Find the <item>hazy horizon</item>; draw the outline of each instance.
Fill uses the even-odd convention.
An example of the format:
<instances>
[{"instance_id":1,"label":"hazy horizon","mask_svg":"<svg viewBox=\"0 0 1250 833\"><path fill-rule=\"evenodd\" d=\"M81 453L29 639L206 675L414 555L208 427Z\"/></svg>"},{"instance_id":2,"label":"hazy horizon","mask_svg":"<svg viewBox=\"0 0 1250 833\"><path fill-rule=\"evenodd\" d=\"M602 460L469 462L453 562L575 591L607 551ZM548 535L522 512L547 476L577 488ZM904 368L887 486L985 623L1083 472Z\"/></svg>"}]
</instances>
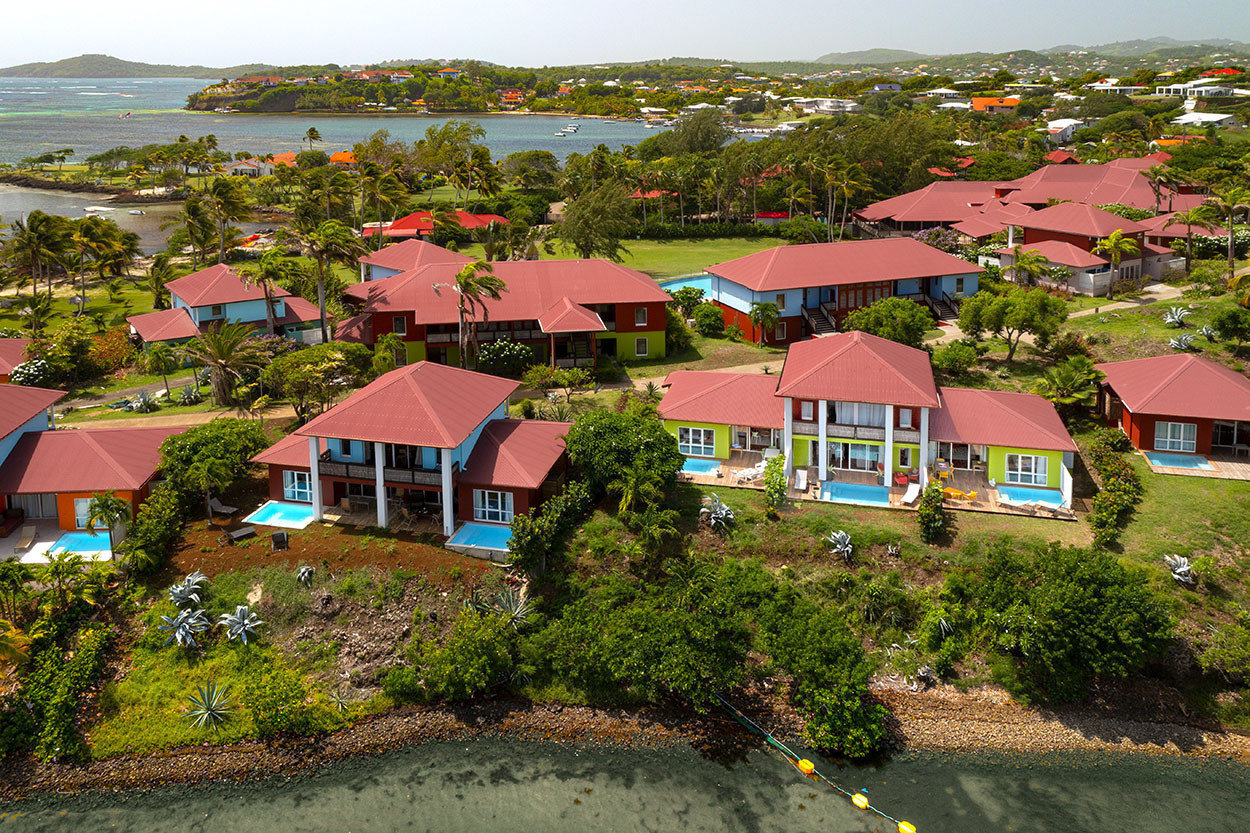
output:
<instances>
[{"instance_id":1,"label":"hazy horizon","mask_svg":"<svg viewBox=\"0 0 1250 833\"><path fill-rule=\"evenodd\" d=\"M1250 41L1250 21L1243 0L1196 0L1187 4L1185 20L1174 21L1175 4L1166 0L1111 0L1097 5L1079 0L1052 0L1042 14L1033 6L991 6L977 0L948 0L939 10L930 2L899 0L889 7L888 27L878 7L797 0L762 7L746 0L722 0L711 18L704 3L638 0L621 13L568 0L550 0L525 6L488 0L473 5L426 6L396 13L393 4L348 6L326 0L277 0L266 5L222 0L207 8L146 0L125 0L116 4L67 0L57 6L54 28L49 27L47 9L24 3L4 12L11 37L0 63L12 65L99 53L145 63L222 67L243 64L352 64L423 58L474 58L513 66L547 66L684 57L721 58L739 61L810 61L825 54L881 47L935 54L1043 49L1062 44L1090 45L1166 35L1177 39L1220 38ZM345 27L344 9L354 13Z\"/></svg>"}]
</instances>

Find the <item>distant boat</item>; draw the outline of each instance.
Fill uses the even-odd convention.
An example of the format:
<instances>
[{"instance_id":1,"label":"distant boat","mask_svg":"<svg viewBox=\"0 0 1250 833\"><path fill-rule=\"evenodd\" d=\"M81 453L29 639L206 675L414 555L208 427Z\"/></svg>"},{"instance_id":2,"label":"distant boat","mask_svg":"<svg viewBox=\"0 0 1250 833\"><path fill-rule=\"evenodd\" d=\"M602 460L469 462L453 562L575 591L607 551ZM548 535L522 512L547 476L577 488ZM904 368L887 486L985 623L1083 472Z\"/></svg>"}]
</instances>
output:
<instances>
[{"instance_id":1,"label":"distant boat","mask_svg":"<svg viewBox=\"0 0 1250 833\"><path fill-rule=\"evenodd\" d=\"M554 137L558 137L562 138L566 136L566 133L563 131L556 131L553 135Z\"/></svg>"},{"instance_id":2,"label":"distant boat","mask_svg":"<svg viewBox=\"0 0 1250 833\"><path fill-rule=\"evenodd\" d=\"M128 212L131 215L145 215L146 213L145 211L137 209L133 209Z\"/></svg>"},{"instance_id":3,"label":"distant boat","mask_svg":"<svg viewBox=\"0 0 1250 833\"><path fill-rule=\"evenodd\" d=\"M83 210L88 213L93 213L110 211L113 210L109 207L99 206L86 206Z\"/></svg>"}]
</instances>

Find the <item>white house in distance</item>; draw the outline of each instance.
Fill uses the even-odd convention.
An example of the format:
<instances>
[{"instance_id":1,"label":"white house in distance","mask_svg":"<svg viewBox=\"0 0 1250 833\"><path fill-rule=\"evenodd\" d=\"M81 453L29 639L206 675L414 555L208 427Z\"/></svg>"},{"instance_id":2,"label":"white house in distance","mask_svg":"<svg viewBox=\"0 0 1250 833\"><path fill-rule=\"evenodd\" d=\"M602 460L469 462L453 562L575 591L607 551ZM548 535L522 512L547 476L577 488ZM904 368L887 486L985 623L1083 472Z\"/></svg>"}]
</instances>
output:
<instances>
[{"instance_id":1,"label":"white house in distance","mask_svg":"<svg viewBox=\"0 0 1250 833\"><path fill-rule=\"evenodd\" d=\"M923 93L927 97L935 97L945 99L956 99L962 97L962 94L958 91L947 88L936 88Z\"/></svg>"},{"instance_id":2,"label":"white house in distance","mask_svg":"<svg viewBox=\"0 0 1250 833\"><path fill-rule=\"evenodd\" d=\"M1066 118L1048 121L1046 127L1047 137L1050 142L1056 144L1066 144L1071 141L1075 132L1085 126L1086 122L1079 119Z\"/></svg>"},{"instance_id":3,"label":"white house in distance","mask_svg":"<svg viewBox=\"0 0 1250 833\"><path fill-rule=\"evenodd\" d=\"M1172 124L1177 125L1204 128L1208 126L1225 127L1235 126L1237 122L1236 115L1202 112L1188 112L1173 120Z\"/></svg>"}]
</instances>

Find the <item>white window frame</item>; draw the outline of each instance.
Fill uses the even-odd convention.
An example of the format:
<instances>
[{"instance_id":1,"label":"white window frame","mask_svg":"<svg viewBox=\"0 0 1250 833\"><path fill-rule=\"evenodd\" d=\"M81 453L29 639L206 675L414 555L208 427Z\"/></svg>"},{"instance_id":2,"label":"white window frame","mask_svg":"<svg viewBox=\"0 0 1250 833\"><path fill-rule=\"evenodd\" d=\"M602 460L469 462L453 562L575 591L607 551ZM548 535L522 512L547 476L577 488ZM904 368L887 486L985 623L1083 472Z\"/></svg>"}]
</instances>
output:
<instances>
[{"instance_id":1,"label":"white window frame","mask_svg":"<svg viewBox=\"0 0 1250 833\"><path fill-rule=\"evenodd\" d=\"M1048 457L1041 455L1007 453L1005 463L1005 483L1029 486L1048 486Z\"/></svg>"},{"instance_id":2,"label":"white window frame","mask_svg":"<svg viewBox=\"0 0 1250 833\"><path fill-rule=\"evenodd\" d=\"M775 303L779 313L784 313L787 307L786 300L786 293L778 293L775 298Z\"/></svg>"},{"instance_id":3,"label":"white window frame","mask_svg":"<svg viewBox=\"0 0 1250 833\"><path fill-rule=\"evenodd\" d=\"M635 306L635 326L646 326L648 322L648 309L644 306Z\"/></svg>"},{"instance_id":4,"label":"white window frame","mask_svg":"<svg viewBox=\"0 0 1250 833\"><path fill-rule=\"evenodd\" d=\"M1197 425L1193 423L1188 423L1165 421L1156 421L1154 436L1154 450L1185 453L1196 453L1196 441Z\"/></svg>"},{"instance_id":5,"label":"white window frame","mask_svg":"<svg viewBox=\"0 0 1250 833\"><path fill-rule=\"evenodd\" d=\"M697 457L715 457L715 429L693 426L678 426L678 436L679 450L683 455Z\"/></svg>"},{"instance_id":6,"label":"white window frame","mask_svg":"<svg viewBox=\"0 0 1250 833\"><path fill-rule=\"evenodd\" d=\"M635 357L647 357L649 354L649 339L645 337L635 337Z\"/></svg>"},{"instance_id":7,"label":"white window frame","mask_svg":"<svg viewBox=\"0 0 1250 833\"><path fill-rule=\"evenodd\" d=\"M804 421L812 421L814 418L814 403L810 401L800 401L800 419Z\"/></svg>"},{"instance_id":8,"label":"white window frame","mask_svg":"<svg viewBox=\"0 0 1250 833\"><path fill-rule=\"evenodd\" d=\"M209 306L209 318L215 319L224 317L225 313L224 312L225 304L213 304Z\"/></svg>"},{"instance_id":9,"label":"white window frame","mask_svg":"<svg viewBox=\"0 0 1250 833\"><path fill-rule=\"evenodd\" d=\"M283 488L283 499L288 501L312 503L312 495L311 472L296 470L284 470L282 474Z\"/></svg>"},{"instance_id":10,"label":"white window frame","mask_svg":"<svg viewBox=\"0 0 1250 833\"><path fill-rule=\"evenodd\" d=\"M911 428L913 425L912 408L898 408L898 423L900 427Z\"/></svg>"},{"instance_id":11,"label":"white window frame","mask_svg":"<svg viewBox=\"0 0 1250 833\"><path fill-rule=\"evenodd\" d=\"M513 493L509 491L502 491L473 489L473 509L475 521L510 524L514 516L514 508Z\"/></svg>"},{"instance_id":12,"label":"white window frame","mask_svg":"<svg viewBox=\"0 0 1250 833\"><path fill-rule=\"evenodd\" d=\"M915 458L916 449L907 446L903 446L898 448L898 459L897 463L900 468L909 470L916 467ZM907 459L904 461L904 456Z\"/></svg>"},{"instance_id":13,"label":"white window frame","mask_svg":"<svg viewBox=\"0 0 1250 833\"><path fill-rule=\"evenodd\" d=\"M787 337L787 322L782 321L777 324L774 333L774 340L779 341L784 341Z\"/></svg>"},{"instance_id":14,"label":"white window frame","mask_svg":"<svg viewBox=\"0 0 1250 833\"><path fill-rule=\"evenodd\" d=\"M407 336L406 317L401 315L392 317L392 332L397 335L402 336Z\"/></svg>"}]
</instances>

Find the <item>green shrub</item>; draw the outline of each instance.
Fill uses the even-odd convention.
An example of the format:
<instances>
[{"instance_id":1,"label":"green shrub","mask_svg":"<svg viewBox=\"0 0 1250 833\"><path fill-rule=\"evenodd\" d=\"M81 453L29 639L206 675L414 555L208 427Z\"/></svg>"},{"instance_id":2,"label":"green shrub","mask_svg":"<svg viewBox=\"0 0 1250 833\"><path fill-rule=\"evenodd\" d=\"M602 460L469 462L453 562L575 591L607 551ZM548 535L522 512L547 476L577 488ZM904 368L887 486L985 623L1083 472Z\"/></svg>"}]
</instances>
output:
<instances>
[{"instance_id":1,"label":"green shrub","mask_svg":"<svg viewBox=\"0 0 1250 833\"><path fill-rule=\"evenodd\" d=\"M561 541L565 535L585 517L592 505L588 487L583 482L571 482L561 493L550 498L543 504L526 515L515 515L511 527L512 536L509 542L509 565L524 570L541 569L545 567L547 557Z\"/></svg>"},{"instance_id":2,"label":"green shrub","mask_svg":"<svg viewBox=\"0 0 1250 833\"><path fill-rule=\"evenodd\" d=\"M461 612L451 633L442 644L428 643L422 652L421 665L426 687L431 695L449 700L466 699L503 681L513 665L511 649L514 634L504 617L493 613L482 613L467 607Z\"/></svg>"},{"instance_id":3,"label":"green shrub","mask_svg":"<svg viewBox=\"0 0 1250 833\"><path fill-rule=\"evenodd\" d=\"M725 337L734 342L739 342L743 340L745 336L744 332L740 327L735 324L731 324L725 327Z\"/></svg>"},{"instance_id":4,"label":"green shrub","mask_svg":"<svg viewBox=\"0 0 1250 833\"><path fill-rule=\"evenodd\" d=\"M684 318L674 304L670 303L666 307L666 324L665 339L666 351L671 354L681 353L689 349L693 342L693 335Z\"/></svg>"},{"instance_id":5,"label":"green shrub","mask_svg":"<svg viewBox=\"0 0 1250 833\"><path fill-rule=\"evenodd\" d=\"M506 338L481 344L478 355L477 370L484 373L509 378L520 378L526 368L533 364L535 359L533 350L527 345Z\"/></svg>"},{"instance_id":6,"label":"green shrub","mask_svg":"<svg viewBox=\"0 0 1250 833\"><path fill-rule=\"evenodd\" d=\"M1092 500L1088 521L1093 531L1095 544L1103 548L1114 545L1118 540L1121 527L1144 494L1144 487L1135 469L1123 456L1123 452L1131 448L1131 442L1123 432L1112 428L1099 428L1088 445L1088 459L1102 481L1102 487Z\"/></svg>"},{"instance_id":7,"label":"green shrub","mask_svg":"<svg viewBox=\"0 0 1250 833\"><path fill-rule=\"evenodd\" d=\"M935 369L952 376L961 376L967 373L976 363L979 357L975 347L963 341L954 341L935 350L932 357L932 363Z\"/></svg>"},{"instance_id":8,"label":"green shrub","mask_svg":"<svg viewBox=\"0 0 1250 833\"><path fill-rule=\"evenodd\" d=\"M567 434L566 445L570 460L595 495L603 494L608 484L618 479L638 462L659 477L664 488L671 487L686 460L678 449L676 438L665 429L663 424L653 412L637 410L620 413L604 410L594 410L579 416Z\"/></svg>"},{"instance_id":9,"label":"green shrub","mask_svg":"<svg viewBox=\"0 0 1250 833\"><path fill-rule=\"evenodd\" d=\"M425 689L421 682L420 676L416 670L405 666L397 666L388 670L383 680L383 692L397 702L418 702L425 698Z\"/></svg>"},{"instance_id":10,"label":"green shrub","mask_svg":"<svg viewBox=\"0 0 1250 833\"><path fill-rule=\"evenodd\" d=\"M308 703L309 693L300 676L293 670L279 666L270 666L246 685L242 693L241 701L251 714L257 734L262 737L270 737L281 734L301 735L310 734L317 728L314 718L314 708Z\"/></svg>"},{"instance_id":11,"label":"green shrub","mask_svg":"<svg viewBox=\"0 0 1250 833\"><path fill-rule=\"evenodd\" d=\"M52 643L37 653L32 661L33 669L23 678L14 719L9 721L8 742L20 748L33 744L35 753L42 761L79 757L85 749L77 727L79 698L97 682L103 666L103 655L110 634L105 626L92 626L79 631L73 651L64 651ZM34 734L21 737L22 726L34 729Z\"/></svg>"},{"instance_id":12,"label":"green shrub","mask_svg":"<svg viewBox=\"0 0 1250 833\"><path fill-rule=\"evenodd\" d=\"M724 313L721 308L709 302L705 302L694 307L692 315L696 330L705 337L718 337L724 335L725 329Z\"/></svg>"},{"instance_id":13,"label":"green shrub","mask_svg":"<svg viewBox=\"0 0 1250 833\"><path fill-rule=\"evenodd\" d=\"M906 298L888 297L877 301L866 307L854 310L843 320L842 329L861 331L919 349L927 332L934 327L933 319L926 308Z\"/></svg>"},{"instance_id":14,"label":"green shrub","mask_svg":"<svg viewBox=\"0 0 1250 833\"><path fill-rule=\"evenodd\" d=\"M695 309L701 305L705 293L703 289L691 286L687 286L674 290L667 291L673 299L672 303L678 307L684 316L690 317Z\"/></svg>"},{"instance_id":15,"label":"green shrub","mask_svg":"<svg viewBox=\"0 0 1250 833\"><path fill-rule=\"evenodd\" d=\"M926 543L932 544L941 540L948 534L952 524L952 519L943 505L943 494L941 486L935 482L931 482L924 490L919 502L917 512L917 523L921 539Z\"/></svg>"},{"instance_id":16,"label":"green shrub","mask_svg":"<svg viewBox=\"0 0 1250 833\"><path fill-rule=\"evenodd\" d=\"M786 455L776 455L767 462L764 472L764 496L765 512L770 519L777 519L780 508L784 505L787 495L787 479L785 469Z\"/></svg>"},{"instance_id":17,"label":"green shrub","mask_svg":"<svg viewBox=\"0 0 1250 833\"><path fill-rule=\"evenodd\" d=\"M185 495L167 480L153 488L131 524L126 538L119 547L121 556L132 571L139 575L151 574L163 564L171 546L180 536L190 506Z\"/></svg>"}]
</instances>

